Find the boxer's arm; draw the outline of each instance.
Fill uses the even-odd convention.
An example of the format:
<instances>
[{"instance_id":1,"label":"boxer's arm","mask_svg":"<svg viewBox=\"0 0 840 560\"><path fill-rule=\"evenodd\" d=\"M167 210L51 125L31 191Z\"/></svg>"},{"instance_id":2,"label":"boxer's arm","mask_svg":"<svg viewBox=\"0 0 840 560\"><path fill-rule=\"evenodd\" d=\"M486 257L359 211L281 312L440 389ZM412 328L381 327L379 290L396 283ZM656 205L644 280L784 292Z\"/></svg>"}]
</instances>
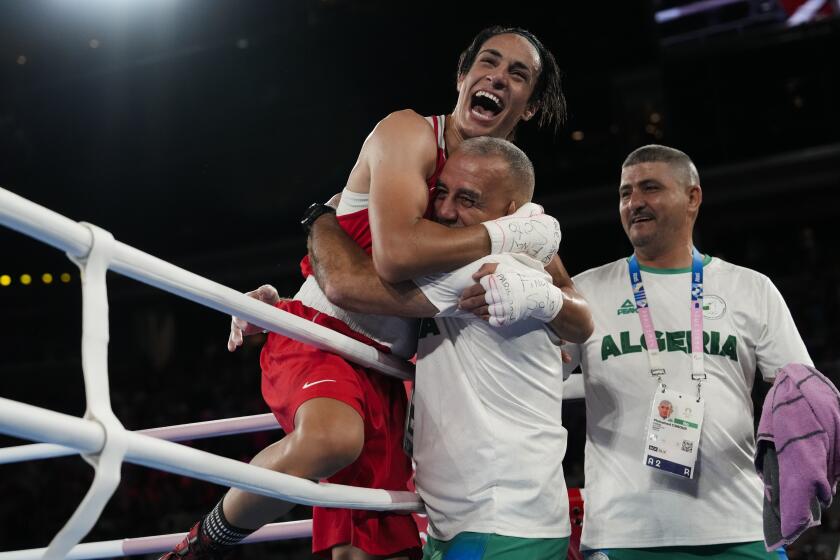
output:
<instances>
[{"instance_id":1,"label":"boxer's arm","mask_svg":"<svg viewBox=\"0 0 840 560\"><path fill-rule=\"evenodd\" d=\"M308 240L309 256L316 280L330 302L346 310L355 312L408 317L433 317L439 310L428 300L414 283L410 281L391 284L381 279L376 271L372 260L346 233L332 214L327 214L318 218L312 226Z\"/></svg>"},{"instance_id":2,"label":"boxer's arm","mask_svg":"<svg viewBox=\"0 0 840 560\"><path fill-rule=\"evenodd\" d=\"M390 115L377 125L363 148L370 172L370 224L374 250L373 260L376 271L387 281L400 282L434 272L447 271L469 263L491 252L491 244L487 229L480 225L454 229L446 227L423 218L429 202L426 178L433 173L436 161L437 147L429 125L423 118L411 111L402 111Z\"/></svg>"}]
</instances>

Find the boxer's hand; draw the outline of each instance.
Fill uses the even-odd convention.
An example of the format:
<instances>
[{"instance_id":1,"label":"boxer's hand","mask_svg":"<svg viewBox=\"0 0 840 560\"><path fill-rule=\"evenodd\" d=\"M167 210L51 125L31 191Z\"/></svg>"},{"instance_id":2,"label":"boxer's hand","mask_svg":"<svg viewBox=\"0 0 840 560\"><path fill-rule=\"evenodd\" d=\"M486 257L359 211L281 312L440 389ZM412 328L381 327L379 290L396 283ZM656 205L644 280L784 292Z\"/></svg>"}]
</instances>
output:
<instances>
[{"instance_id":1,"label":"boxer's hand","mask_svg":"<svg viewBox=\"0 0 840 560\"><path fill-rule=\"evenodd\" d=\"M511 216L524 217L530 217L545 214L544 208L539 204L531 202L527 202L515 211Z\"/></svg>"},{"instance_id":2,"label":"boxer's hand","mask_svg":"<svg viewBox=\"0 0 840 560\"><path fill-rule=\"evenodd\" d=\"M240 318L232 316L230 331L227 347L230 352L235 351L238 347L242 345L244 336L248 336L263 331L260 327L255 326ZM275 305L280 299L278 292L272 285L264 285L253 291L245 293L245 295L261 301L270 305Z\"/></svg>"},{"instance_id":3,"label":"boxer's hand","mask_svg":"<svg viewBox=\"0 0 840 560\"><path fill-rule=\"evenodd\" d=\"M489 320L489 314L485 288L479 282L481 278L486 276L495 272L497 267L497 263L485 263L472 277L477 283L465 289L462 293L459 300L459 308L473 313L480 318L484 320ZM561 339L557 343L561 351L561 358L563 363L571 363L572 357L562 346L567 342Z\"/></svg>"},{"instance_id":4,"label":"boxer's hand","mask_svg":"<svg viewBox=\"0 0 840 560\"><path fill-rule=\"evenodd\" d=\"M510 253L524 253L547 265L556 253L559 247L561 236L560 226L556 219L545 214L541 206L533 203L527 203L514 213L508 216L482 223L487 230L491 243L491 254Z\"/></svg>"},{"instance_id":5,"label":"boxer's hand","mask_svg":"<svg viewBox=\"0 0 840 560\"><path fill-rule=\"evenodd\" d=\"M508 326L523 319L532 318L548 323L556 317L563 305L563 292L553 285L549 276L543 271L532 269L515 267L505 264L495 265L495 271L485 270L485 264L474 276L485 290L484 298L487 305L486 314L491 325L495 327Z\"/></svg>"}]
</instances>

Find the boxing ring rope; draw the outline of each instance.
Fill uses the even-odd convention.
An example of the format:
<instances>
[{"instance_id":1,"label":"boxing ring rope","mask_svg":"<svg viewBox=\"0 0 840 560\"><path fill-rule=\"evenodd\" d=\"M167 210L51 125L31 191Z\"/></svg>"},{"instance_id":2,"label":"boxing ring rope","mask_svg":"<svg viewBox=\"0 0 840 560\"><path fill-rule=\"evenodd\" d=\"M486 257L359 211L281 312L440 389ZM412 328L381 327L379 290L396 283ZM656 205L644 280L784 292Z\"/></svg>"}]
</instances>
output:
<instances>
[{"instance_id":1,"label":"boxing ring rope","mask_svg":"<svg viewBox=\"0 0 840 560\"><path fill-rule=\"evenodd\" d=\"M64 251L81 268L83 296L82 360L87 406L83 419L0 398L0 431L17 437L75 448L95 469L94 481L79 507L41 557L51 560L63 558L91 529L119 482L121 463L126 461L302 504L361 509L420 511L422 507L416 494L315 483L140 434L125 431L111 410L107 371L108 311L105 278L108 269L230 315L236 315L257 326L290 336L321 349L332 351L351 361L403 379L411 379L413 368L409 364L321 326L284 312L114 240L109 233L95 226L78 223L0 188L0 223Z\"/></svg>"},{"instance_id":2,"label":"boxing ring rope","mask_svg":"<svg viewBox=\"0 0 840 560\"><path fill-rule=\"evenodd\" d=\"M65 558L69 560L76 560L97 559L146 554L162 553L173 549L188 533L180 533L105 541L85 543L73 547ZM247 544L310 537L312 532L312 520L302 520L282 523L275 523L266 525L244 539L238 544ZM0 552L0 560L36 560L42 557L47 549L42 548L5 552Z\"/></svg>"},{"instance_id":3,"label":"boxing ring rope","mask_svg":"<svg viewBox=\"0 0 840 560\"><path fill-rule=\"evenodd\" d=\"M93 225L78 223L0 188L0 223L66 252L82 271L83 307L82 361L87 405L83 419L0 397L0 431L12 436L49 443L11 447L2 451L0 463L80 453L95 469L94 482L75 513L46 549L0 553L1 560L41 557L50 560L68 557L72 549L75 558L95 558L84 555L119 542L76 544L90 531L119 482L120 465L125 461L300 504L386 511L422 512L422 505L415 493L362 488L309 481L180 445L174 441L277 428L276 422L271 414L132 432L125 430L111 411L107 368L108 310L105 277L108 269L229 315L235 315L257 326L296 339L399 379L412 379L414 366L352 339L248 297L222 285L192 273L115 240L109 233ZM583 398L582 383L570 378L568 398ZM182 535L127 539L132 540L172 538L176 543ZM272 529L265 534L278 535L287 529Z\"/></svg>"},{"instance_id":4,"label":"boxing ring rope","mask_svg":"<svg viewBox=\"0 0 840 560\"><path fill-rule=\"evenodd\" d=\"M229 315L235 315L259 327L290 337L323 350L330 351L358 364L404 380L413 379L413 366L404 361L324 327L265 304L236 291L119 242L115 241L109 269L120 274ZM92 234L90 228L25 199L0 187L0 223L10 228L64 251L72 258L84 258L92 247Z\"/></svg>"},{"instance_id":5,"label":"boxing ring rope","mask_svg":"<svg viewBox=\"0 0 840 560\"><path fill-rule=\"evenodd\" d=\"M234 435L276 429L281 429L276 419L272 413L261 414L227 419L215 420L148 429L138 430L134 432L174 442L202 439L219 436ZM32 460L62 457L77 454L77 450L73 448L54 444L38 443L0 448L0 464L4 464Z\"/></svg>"}]
</instances>

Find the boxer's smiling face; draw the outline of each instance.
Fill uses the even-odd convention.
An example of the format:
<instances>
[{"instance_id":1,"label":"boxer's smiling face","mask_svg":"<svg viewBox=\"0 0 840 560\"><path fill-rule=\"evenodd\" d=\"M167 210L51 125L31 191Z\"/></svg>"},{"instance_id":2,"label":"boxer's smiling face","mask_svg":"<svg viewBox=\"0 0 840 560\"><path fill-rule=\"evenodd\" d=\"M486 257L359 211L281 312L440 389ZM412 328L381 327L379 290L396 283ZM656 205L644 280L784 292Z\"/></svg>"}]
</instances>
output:
<instances>
[{"instance_id":1,"label":"boxer's smiling face","mask_svg":"<svg viewBox=\"0 0 840 560\"><path fill-rule=\"evenodd\" d=\"M537 50L527 39L518 34L506 33L491 37L481 47L470 69L457 80L459 95L453 116L456 125L464 138L483 136L508 137L520 120L529 120L536 113L536 107L529 102L540 74L541 64Z\"/></svg>"}]
</instances>

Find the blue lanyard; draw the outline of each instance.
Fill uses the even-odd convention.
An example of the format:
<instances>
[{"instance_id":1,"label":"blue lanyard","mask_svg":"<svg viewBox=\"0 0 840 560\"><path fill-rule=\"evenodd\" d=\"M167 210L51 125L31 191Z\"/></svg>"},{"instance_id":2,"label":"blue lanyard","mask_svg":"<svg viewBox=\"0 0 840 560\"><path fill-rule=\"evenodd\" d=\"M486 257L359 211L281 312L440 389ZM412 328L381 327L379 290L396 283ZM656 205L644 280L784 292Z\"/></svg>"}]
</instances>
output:
<instances>
[{"instance_id":1,"label":"blue lanyard","mask_svg":"<svg viewBox=\"0 0 840 560\"><path fill-rule=\"evenodd\" d=\"M703 365L703 258L695 247L692 253L691 286L690 294L691 298L691 379L698 382L698 401L700 397L700 385L707 377ZM629 274L637 311L641 324L646 344L651 375L656 376L660 383L666 372L662 363L651 314L642 280L641 271L637 258L634 254L629 260Z\"/></svg>"}]
</instances>

